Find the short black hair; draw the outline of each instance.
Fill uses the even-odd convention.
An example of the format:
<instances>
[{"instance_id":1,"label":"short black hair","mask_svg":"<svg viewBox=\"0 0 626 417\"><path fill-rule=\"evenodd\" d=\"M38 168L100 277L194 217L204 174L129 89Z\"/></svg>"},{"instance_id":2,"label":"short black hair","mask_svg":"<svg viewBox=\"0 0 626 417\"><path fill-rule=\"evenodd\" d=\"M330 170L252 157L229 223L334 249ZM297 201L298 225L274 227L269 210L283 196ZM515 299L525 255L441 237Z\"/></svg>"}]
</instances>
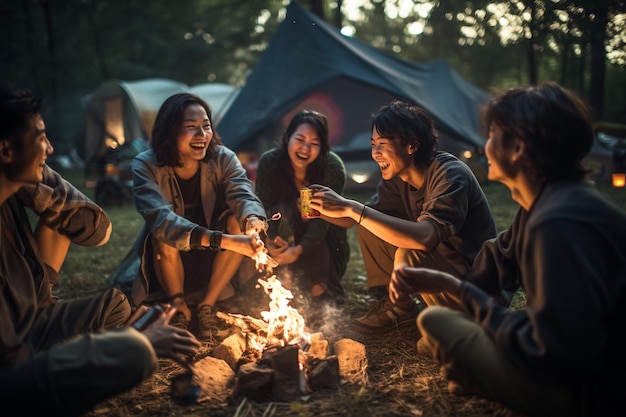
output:
<instances>
[{"instance_id":1,"label":"short black hair","mask_svg":"<svg viewBox=\"0 0 626 417\"><path fill-rule=\"evenodd\" d=\"M504 142L516 139L523 141L526 145L533 170L538 177L549 179L583 179L588 172L582 165L582 161L592 148L594 137L591 110L587 104L575 93L551 81L537 86L524 87L509 89L499 96L491 99L483 110L483 123L486 128L493 124L502 129Z\"/></svg>"},{"instance_id":2,"label":"short black hair","mask_svg":"<svg viewBox=\"0 0 626 417\"><path fill-rule=\"evenodd\" d=\"M378 111L372 115L372 129L374 129L383 137L390 139L398 139L403 146L412 145L417 149L413 156L413 161L416 166L428 166L432 161L438 149L438 133L435 128L433 120L429 113L421 107L400 101L394 101L378 109Z\"/></svg>"},{"instance_id":3,"label":"short black hair","mask_svg":"<svg viewBox=\"0 0 626 417\"><path fill-rule=\"evenodd\" d=\"M29 120L31 116L42 112L44 105L43 101L40 97L35 97L31 91L27 89L22 89L6 86L0 86L0 140L8 140L17 149L21 149L23 144L20 139L23 133L27 131L29 127Z\"/></svg>"}]
</instances>

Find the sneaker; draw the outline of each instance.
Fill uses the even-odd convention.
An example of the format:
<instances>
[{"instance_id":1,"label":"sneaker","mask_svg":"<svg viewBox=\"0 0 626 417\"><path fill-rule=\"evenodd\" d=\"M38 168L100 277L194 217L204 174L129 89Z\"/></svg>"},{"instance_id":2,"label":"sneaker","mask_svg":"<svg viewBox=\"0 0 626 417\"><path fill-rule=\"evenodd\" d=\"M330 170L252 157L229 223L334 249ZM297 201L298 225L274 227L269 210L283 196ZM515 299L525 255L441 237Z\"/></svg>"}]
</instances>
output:
<instances>
[{"instance_id":1,"label":"sneaker","mask_svg":"<svg viewBox=\"0 0 626 417\"><path fill-rule=\"evenodd\" d=\"M190 324L190 320L188 320L185 316L183 312L177 311L172 317L169 322L169 326L170 325L186 330L189 330Z\"/></svg>"},{"instance_id":2,"label":"sneaker","mask_svg":"<svg viewBox=\"0 0 626 417\"><path fill-rule=\"evenodd\" d=\"M365 316L355 319L354 324L356 329L365 333L383 333L391 330L410 325L416 325L415 321L419 311L418 306L414 303L406 307L400 307L392 303L387 295L375 303L368 311Z\"/></svg>"},{"instance_id":3,"label":"sneaker","mask_svg":"<svg viewBox=\"0 0 626 417\"><path fill-rule=\"evenodd\" d=\"M198 339L208 341L212 341L221 340L230 334L231 327L226 323L215 315L216 311L213 306L208 305L200 306L196 314L198 322Z\"/></svg>"}]
</instances>

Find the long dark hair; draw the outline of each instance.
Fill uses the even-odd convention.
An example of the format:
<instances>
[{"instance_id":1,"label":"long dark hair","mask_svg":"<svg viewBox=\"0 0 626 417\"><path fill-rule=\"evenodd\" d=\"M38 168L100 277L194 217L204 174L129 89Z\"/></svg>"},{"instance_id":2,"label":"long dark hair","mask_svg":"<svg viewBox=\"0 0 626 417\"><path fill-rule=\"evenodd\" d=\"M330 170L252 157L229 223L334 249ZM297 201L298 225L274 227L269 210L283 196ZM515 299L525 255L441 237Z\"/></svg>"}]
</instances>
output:
<instances>
[{"instance_id":1,"label":"long dark hair","mask_svg":"<svg viewBox=\"0 0 626 417\"><path fill-rule=\"evenodd\" d=\"M282 175L289 174L292 179L294 175L293 168L289 159L289 153L287 149L289 146L289 140L299 126L306 123L312 126L315 130L320 141L320 153L316 160L310 163L306 168L306 178L310 184L321 182L324 178L330 145L328 141L328 121L323 114L312 110L301 110L292 118L280 141L280 147L278 151L279 159L278 168Z\"/></svg>"},{"instance_id":2,"label":"long dark hair","mask_svg":"<svg viewBox=\"0 0 626 417\"><path fill-rule=\"evenodd\" d=\"M277 165L273 171L274 173L273 180L275 184L283 184L288 191L283 198L292 200L299 193L293 181L295 174L288 153L288 146L290 138L300 125L305 124L309 124L315 129L320 142L320 153L316 160L307 166L306 174L306 178L309 183L322 183L326 169L328 156L330 150L328 124L326 116L316 111L310 110L301 110L290 121L280 140L280 146L277 151L278 159Z\"/></svg>"},{"instance_id":3,"label":"long dark hair","mask_svg":"<svg viewBox=\"0 0 626 417\"><path fill-rule=\"evenodd\" d=\"M539 86L510 89L503 94L490 100L483 111L483 123L486 128L495 123L503 132L502 140L505 144L514 139L522 140L526 145L528 155L532 165L532 170L538 178L553 179L583 179L588 172L582 165L582 160L590 151L594 138L591 112L588 106L575 93L560 86L554 82L546 82Z\"/></svg>"},{"instance_id":4,"label":"long dark hair","mask_svg":"<svg viewBox=\"0 0 626 417\"><path fill-rule=\"evenodd\" d=\"M222 144L221 138L215 129L210 108L208 104L203 99L196 95L188 93L179 93L171 96L165 100L158 111L152 131L152 135L151 146L155 153L157 163L161 166L168 166L177 167L181 166L180 157L178 150L177 140L180 131L183 127L184 117L184 111L187 106L194 104L198 104L204 108L208 116L213 132L213 136L205 157L204 162L214 153L217 146Z\"/></svg>"},{"instance_id":5,"label":"long dark hair","mask_svg":"<svg viewBox=\"0 0 626 417\"><path fill-rule=\"evenodd\" d=\"M372 115L372 121L371 125L382 137L399 140L402 146L412 145L417 149L413 156L413 161L416 166L428 166L433 159L438 147L437 139L438 133L435 128L433 120L427 111L421 107L399 101L394 101L389 104L382 107Z\"/></svg>"}]
</instances>

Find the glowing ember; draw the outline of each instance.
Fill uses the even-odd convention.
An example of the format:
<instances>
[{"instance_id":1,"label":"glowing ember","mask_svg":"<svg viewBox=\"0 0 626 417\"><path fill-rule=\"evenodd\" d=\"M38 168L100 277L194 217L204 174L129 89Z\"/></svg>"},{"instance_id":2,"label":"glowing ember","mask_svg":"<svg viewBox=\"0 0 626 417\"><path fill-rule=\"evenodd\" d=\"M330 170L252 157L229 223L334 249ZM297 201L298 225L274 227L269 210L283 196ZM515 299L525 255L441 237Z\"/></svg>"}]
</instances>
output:
<instances>
[{"instance_id":1,"label":"glowing ember","mask_svg":"<svg viewBox=\"0 0 626 417\"><path fill-rule=\"evenodd\" d=\"M287 344L300 344L298 343L310 344L310 334L305 331L305 327L304 318L300 315L298 311L289 305L294 296L289 290L285 289L275 275L266 280L260 279L258 281L270 298L270 311L265 311L261 312L261 316L268 324L267 340L269 344L279 344L283 346Z\"/></svg>"}]
</instances>

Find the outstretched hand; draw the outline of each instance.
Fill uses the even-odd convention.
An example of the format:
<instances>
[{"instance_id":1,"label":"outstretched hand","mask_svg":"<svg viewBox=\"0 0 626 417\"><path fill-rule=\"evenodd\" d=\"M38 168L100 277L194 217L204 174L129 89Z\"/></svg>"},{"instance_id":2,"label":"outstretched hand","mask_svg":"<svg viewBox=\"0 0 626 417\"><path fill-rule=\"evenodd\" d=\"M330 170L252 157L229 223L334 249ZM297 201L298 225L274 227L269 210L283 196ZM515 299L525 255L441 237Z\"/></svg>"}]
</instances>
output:
<instances>
[{"instance_id":1,"label":"outstretched hand","mask_svg":"<svg viewBox=\"0 0 626 417\"><path fill-rule=\"evenodd\" d=\"M258 233L251 231L250 234L234 235L228 235L228 246L225 245L224 236L222 246L225 248L249 257L254 257L258 252L263 251L265 246Z\"/></svg>"},{"instance_id":2,"label":"outstretched hand","mask_svg":"<svg viewBox=\"0 0 626 417\"><path fill-rule=\"evenodd\" d=\"M249 234L255 233L259 236L262 232L266 232L268 228L268 224L267 221L260 218L255 215L250 215L246 220L245 231L244 231L246 235L251 235Z\"/></svg>"},{"instance_id":3,"label":"outstretched hand","mask_svg":"<svg viewBox=\"0 0 626 417\"><path fill-rule=\"evenodd\" d=\"M403 264L396 267L392 274L389 289L389 294L390 298L393 303L407 299L411 295L417 293L424 293L429 294L442 292L446 292L452 294L458 294L460 287L461 281L457 278L447 273L431 269L411 267Z\"/></svg>"},{"instance_id":4,"label":"outstretched hand","mask_svg":"<svg viewBox=\"0 0 626 417\"><path fill-rule=\"evenodd\" d=\"M289 243L279 236L278 235L275 239L269 242L267 247L269 254L278 264L285 265L292 264L298 260L302 252L302 247L299 245L294 246L290 246Z\"/></svg>"},{"instance_id":5,"label":"outstretched hand","mask_svg":"<svg viewBox=\"0 0 626 417\"><path fill-rule=\"evenodd\" d=\"M359 204L361 204L353 200L346 199L330 188L325 186L315 184L310 186L313 190L313 194L310 203L311 207L319 211L323 215L333 218L349 217L354 211L354 206Z\"/></svg>"},{"instance_id":6,"label":"outstretched hand","mask_svg":"<svg viewBox=\"0 0 626 417\"><path fill-rule=\"evenodd\" d=\"M151 343L157 356L172 359L187 369L191 369L191 361L202 344L188 331L174 326L168 325L169 321L176 311L176 308L169 306L151 325L142 331Z\"/></svg>"}]
</instances>

